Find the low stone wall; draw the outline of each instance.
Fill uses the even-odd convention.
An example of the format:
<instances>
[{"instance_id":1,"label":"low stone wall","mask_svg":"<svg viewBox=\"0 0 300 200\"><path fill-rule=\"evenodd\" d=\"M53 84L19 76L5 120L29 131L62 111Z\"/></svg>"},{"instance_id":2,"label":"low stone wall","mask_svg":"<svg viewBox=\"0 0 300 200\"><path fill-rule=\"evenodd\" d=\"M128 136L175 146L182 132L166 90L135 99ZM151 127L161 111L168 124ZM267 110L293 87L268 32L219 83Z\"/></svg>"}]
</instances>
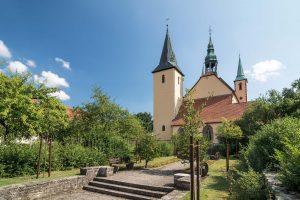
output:
<instances>
[{"instance_id":1,"label":"low stone wall","mask_svg":"<svg viewBox=\"0 0 300 200\"><path fill-rule=\"evenodd\" d=\"M21 184L13 185L2 187L0 187L0 200L30 200L37 199L48 198L57 194L67 193L71 193L82 188L85 185L93 178L86 176L78 175L80 176L75 176L59 179L47 181L38 182L38 181L26 184Z\"/></svg>"},{"instance_id":2,"label":"low stone wall","mask_svg":"<svg viewBox=\"0 0 300 200\"><path fill-rule=\"evenodd\" d=\"M266 184L271 194L275 200L300 200L300 194L296 192L294 192L288 191L276 177L276 173L274 172L270 172L264 171L266 172L263 172L265 179Z\"/></svg>"}]
</instances>

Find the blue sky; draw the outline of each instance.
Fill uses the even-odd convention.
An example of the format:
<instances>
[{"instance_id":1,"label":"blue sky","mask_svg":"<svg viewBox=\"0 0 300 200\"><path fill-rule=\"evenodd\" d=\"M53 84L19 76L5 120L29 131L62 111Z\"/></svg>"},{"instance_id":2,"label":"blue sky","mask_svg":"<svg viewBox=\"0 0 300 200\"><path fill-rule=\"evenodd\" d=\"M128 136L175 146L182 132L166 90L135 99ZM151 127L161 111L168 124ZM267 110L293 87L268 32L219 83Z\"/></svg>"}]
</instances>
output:
<instances>
[{"instance_id":1,"label":"blue sky","mask_svg":"<svg viewBox=\"0 0 300 200\"><path fill-rule=\"evenodd\" d=\"M210 25L213 29L212 37L219 63L218 68L219 75L232 86L236 74L239 52L248 78L248 96L252 100L272 88L280 90L284 87L288 87L293 80L299 78L300 72L300 61L299 57L300 47L300 14L298 10L300 6L300 1L296 0L283 1L279 0L232 0L228 1L212 0L196 0L192 1L170 0L153 0L149 1L133 0L115 0L111 1L91 0L53 0L49 1L41 0L2 0L0 16L0 55L9 61L8 66L2 66L1 71L14 70L29 71L34 75L36 81L50 80L48 85L60 87L65 93L60 96L69 100L62 101L69 106L76 106L89 101L92 87L99 86L117 103L133 112L147 111L152 113L152 76L151 72L157 65L159 61L166 29L166 18L170 18L169 23L169 30L179 66L185 74L184 88L190 88L197 81L200 75L208 41L208 29Z\"/></svg>"}]
</instances>

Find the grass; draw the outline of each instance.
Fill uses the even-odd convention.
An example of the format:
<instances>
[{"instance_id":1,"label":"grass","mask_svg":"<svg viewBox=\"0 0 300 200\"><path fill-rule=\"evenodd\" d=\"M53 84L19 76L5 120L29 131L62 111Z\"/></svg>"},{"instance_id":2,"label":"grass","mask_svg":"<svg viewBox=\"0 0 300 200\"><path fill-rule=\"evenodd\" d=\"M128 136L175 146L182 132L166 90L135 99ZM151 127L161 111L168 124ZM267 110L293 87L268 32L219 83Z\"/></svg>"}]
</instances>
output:
<instances>
[{"instance_id":1,"label":"grass","mask_svg":"<svg viewBox=\"0 0 300 200\"><path fill-rule=\"evenodd\" d=\"M201 196L201 199L210 200L227 199L229 195L228 188L229 190L229 183L226 177L226 161L225 159L221 159L217 161L216 161L209 166L209 176L206 178L201 182L201 188L200 192ZM238 160L230 160L230 167L231 167L237 164ZM190 194L189 192L182 200L189 200Z\"/></svg>"},{"instance_id":2,"label":"grass","mask_svg":"<svg viewBox=\"0 0 300 200\"><path fill-rule=\"evenodd\" d=\"M40 182L41 181L50 180L58 178L62 178L65 177L78 175L80 170L78 169L79 168L70 170L62 171L54 171L51 173L51 177L47 177L47 173L45 173L45 177L43 179L43 174L41 174L39 180L38 178L37 180L35 175L30 176L26 176L10 178L1 178L0 181L0 187L3 186L14 184L28 183L31 182L36 181Z\"/></svg>"},{"instance_id":3,"label":"grass","mask_svg":"<svg viewBox=\"0 0 300 200\"><path fill-rule=\"evenodd\" d=\"M11 185L12 184L16 184L27 183L35 181L45 181L54 179L59 178L78 175L80 170L78 168L76 169L69 170L63 171L54 171L51 173L51 177L48 178L46 172L44 179L42 174L39 176L42 177L38 179L34 178L36 177L35 175L31 176L26 176L10 178L1 178L0 181L0 187L3 186ZM170 157L162 157L156 158L148 163L148 167L151 168L159 167L164 165L178 161L179 159L173 156L168 156ZM143 161L140 163L135 164L135 169L140 169L144 167L145 165L145 161ZM125 169L126 169L125 165L120 168Z\"/></svg>"},{"instance_id":4,"label":"grass","mask_svg":"<svg viewBox=\"0 0 300 200\"><path fill-rule=\"evenodd\" d=\"M148 168L154 168L158 167L172 163L181 160L174 156L169 156L167 157L161 157L155 158L152 160L148 162ZM145 160L140 161L142 162L138 162L134 164L134 169L136 170L141 169L145 167ZM121 165L120 168L121 170L125 170L126 168L125 164L123 165Z\"/></svg>"},{"instance_id":5,"label":"grass","mask_svg":"<svg viewBox=\"0 0 300 200\"><path fill-rule=\"evenodd\" d=\"M168 157L160 157L156 158L151 161L148 162L148 168L154 168L162 166L168 164L169 164L180 160L176 157L174 156L170 156ZM144 159L141 163L137 163L136 165L137 167L139 166L143 167L145 166L145 162Z\"/></svg>"}]
</instances>

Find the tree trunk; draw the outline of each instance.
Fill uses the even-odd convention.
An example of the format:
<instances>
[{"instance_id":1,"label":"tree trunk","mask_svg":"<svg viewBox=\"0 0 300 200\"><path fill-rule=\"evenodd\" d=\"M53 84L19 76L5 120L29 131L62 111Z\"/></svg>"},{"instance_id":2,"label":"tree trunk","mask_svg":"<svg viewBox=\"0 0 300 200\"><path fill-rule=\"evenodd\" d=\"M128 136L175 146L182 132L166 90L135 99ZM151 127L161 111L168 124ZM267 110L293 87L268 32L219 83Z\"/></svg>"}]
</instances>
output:
<instances>
[{"instance_id":1,"label":"tree trunk","mask_svg":"<svg viewBox=\"0 0 300 200\"><path fill-rule=\"evenodd\" d=\"M194 149L193 140L193 136L190 136L190 183L191 181L190 186L191 186L190 189L190 200L195 200L194 182Z\"/></svg>"},{"instance_id":2,"label":"tree trunk","mask_svg":"<svg viewBox=\"0 0 300 200\"><path fill-rule=\"evenodd\" d=\"M196 149L196 161L197 173L196 188L196 196L197 198L195 199L200 200L200 150L199 141L197 141L196 146L197 144Z\"/></svg>"},{"instance_id":3,"label":"tree trunk","mask_svg":"<svg viewBox=\"0 0 300 200\"><path fill-rule=\"evenodd\" d=\"M145 168L147 168L148 164L148 160L145 160Z\"/></svg>"},{"instance_id":4,"label":"tree trunk","mask_svg":"<svg viewBox=\"0 0 300 200\"><path fill-rule=\"evenodd\" d=\"M226 146L227 146L226 160L226 172L230 171L229 170L229 156L230 146L228 142Z\"/></svg>"},{"instance_id":5,"label":"tree trunk","mask_svg":"<svg viewBox=\"0 0 300 200\"><path fill-rule=\"evenodd\" d=\"M52 149L52 139L50 135L49 137L49 157L48 161L49 165L48 172L48 177L52 176L51 175L51 159L52 155L51 157Z\"/></svg>"},{"instance_id":6,"label":"tree trunk","mask_svg":"<svg viewBox=\"0 0 300 200\"><path fill-rule=\"evenodd\" d=\"M40 140L39 151L38 156L37 167L36 178L38 179L39 178L40 170L40 166L41 154L42 150L43 138L41 134L40 136Z\"/></svg>"}]
</instances>

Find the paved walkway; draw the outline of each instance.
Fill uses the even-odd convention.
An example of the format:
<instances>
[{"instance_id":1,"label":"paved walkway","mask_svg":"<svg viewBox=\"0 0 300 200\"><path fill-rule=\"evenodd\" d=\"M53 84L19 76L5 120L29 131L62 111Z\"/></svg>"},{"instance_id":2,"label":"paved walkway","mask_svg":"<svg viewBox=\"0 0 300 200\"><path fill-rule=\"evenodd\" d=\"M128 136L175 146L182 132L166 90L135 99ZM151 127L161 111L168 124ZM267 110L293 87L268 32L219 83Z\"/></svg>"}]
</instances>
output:
<instances>
[{"instance_id":1,"label":"paved walkway","mask_svg":"<svg viewBox=\"0 0 300 200\"><path fill-rule=\"evenodd\" d=\"M174 181L173 180L173 174L188 168L190 166L187 164L182 164L179 160L178 162L172 163L161 167L149 169L142 170L124 171L120 171L112 176L108 177L107 178L107 179L116 180L134 183L149 185L162 186L173 186Z\"/></svg>"},{"instance_id":2,"label":"paved walkway","mask_svg":"<svg viewBox=\"0 0 300 200\"><path fill-rule=\"evenodd\" d=\"M141 170L125 171L121 171L107 178L108 179L123 181L140 184L160 186L173 186L173 174L178 172L189 168L189 164L182 164L179 160L178 162L172 163L161 167L150 169ZM118 200L123 198L119 198L105 195L86 191L80 191L70 194L63 194L58 196L46 198L49 200L99 200L97 199L106 200ZM163 199L169 200L175 200L177 196L180 197L186 193L184 191L180 191L174 190L174 191L163 197Z\"/></svg>"}]
</instances>

